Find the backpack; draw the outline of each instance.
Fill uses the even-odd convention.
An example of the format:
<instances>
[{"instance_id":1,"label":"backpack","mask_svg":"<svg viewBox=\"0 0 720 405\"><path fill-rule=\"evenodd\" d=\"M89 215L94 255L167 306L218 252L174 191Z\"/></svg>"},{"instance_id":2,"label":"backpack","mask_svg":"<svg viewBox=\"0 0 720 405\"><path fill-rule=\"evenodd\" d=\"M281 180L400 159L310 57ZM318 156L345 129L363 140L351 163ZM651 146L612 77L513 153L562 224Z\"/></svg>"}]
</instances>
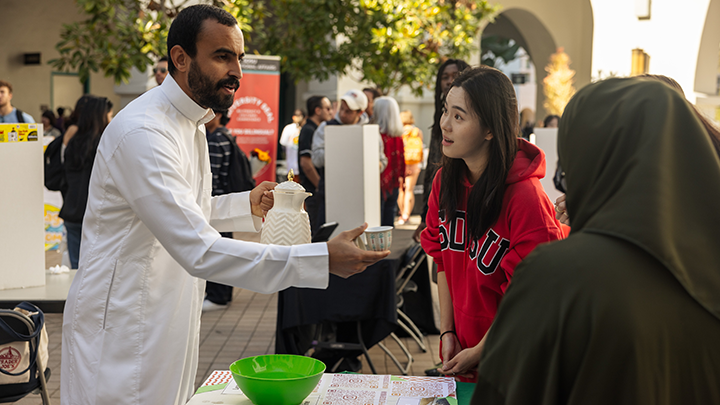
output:
<instances>
[{"instance_id":1,"label":"backpack","mask_svg":"<svg viewBox=\"0 0 720 405\"><path fill-rule=\"evenodd\" d=\"M256 183L253 178L249 160L243 151L239 148L235 139L229 133L228 129L222 128L219 132L229 140L231 145L231 152L228 170L227 187L227 192L231 193L251 190L255 187Z\"/></svg>"},{"instance_id":2,"label":"backpack","mask_svg":"<svg viewBox=\"0 0 720 405\"><path fill-rule=\"evenodd\" d=\"M44 373L47 377L48 349L48 339L47 330L44 323L44 314L38 307L28 302L22 302L16 306L14 310L0 310L3 314L0 318L0 377L0 385L3 391L2 400L16 400L21 398L31 390L40 386L38 379L39 374ZM29 325L33 331L31 334Z\"/></svg>"},{"instance_id":3,"label":"backpack","mask_svg":"<svg viewBox=\"0 0 720 405\"><path fill-rule=\"evenodd\" d=\"M67 188L67 184L64 171L63 164L61 160L61 155L63 140L63 134L53 140L47 147L44 153L44 185L48 190L65 192Z\"/></svg>"},{"instance_id":4,"label":"backpack","mask_svg":"<svg viewBox=\"0 0 720 405\"><path fill-rule=\"evenodd\" d=\"M404 158L406 165L414 165L422 162L423 158L423 140L419 128L412 126L406 126L402 136L404 144Z\"/></svg>"},{"instance_id":5,"label":"backpack","mask_svg":"<svg viewBox=\"0 0 720 405\"><path fill-rule=\"evenodd\" d=\"M16 108L16 112L17 120L18 123L25 123L24 116L23 117L23 112L19 109Z\"/></svg>"}]
</instances>

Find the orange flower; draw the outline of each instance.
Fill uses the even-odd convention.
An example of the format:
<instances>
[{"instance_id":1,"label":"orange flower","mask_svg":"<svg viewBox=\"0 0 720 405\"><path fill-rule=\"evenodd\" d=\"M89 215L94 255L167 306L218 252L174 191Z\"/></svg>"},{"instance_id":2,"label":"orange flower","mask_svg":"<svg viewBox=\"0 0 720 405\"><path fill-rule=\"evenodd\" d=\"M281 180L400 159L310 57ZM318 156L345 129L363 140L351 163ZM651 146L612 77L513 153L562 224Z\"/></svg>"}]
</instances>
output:
<instances>
[{"instance_id":1,"label":"orange flower","mask_svg":"<svg viewBox=\"0 0 720 405\"><path fill-rule=\"evenodd\" d=\"M252 155L255 156L261 161L269 163L271 160L268 152L267 151L263 151L257 148L256 148L252 150Z\"/></svg>"}]
</instances>

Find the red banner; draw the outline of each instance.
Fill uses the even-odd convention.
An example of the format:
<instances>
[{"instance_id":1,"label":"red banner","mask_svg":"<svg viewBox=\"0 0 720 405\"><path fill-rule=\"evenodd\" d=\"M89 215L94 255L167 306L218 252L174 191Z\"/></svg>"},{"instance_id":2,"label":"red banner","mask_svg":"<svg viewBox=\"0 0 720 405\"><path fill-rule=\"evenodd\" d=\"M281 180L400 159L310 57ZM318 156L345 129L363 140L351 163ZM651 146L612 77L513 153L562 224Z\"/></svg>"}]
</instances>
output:
<instances>
[{"instance_id":1,"label":"red banner","mask_svg":"<svg viewBox=\"0 0 720 405\"><path fill-rule=\"evenodd\" d=\"M276 181L276 167L278 132L279 98L280 84L280 58L271 56L246 55L242 63L243 75L239 89L236 93L234 102L228 112L231 121L226 126L236 138L238 146L244 151L250 160L256 182L271 181Z\"/></svg>"}]
</instances>

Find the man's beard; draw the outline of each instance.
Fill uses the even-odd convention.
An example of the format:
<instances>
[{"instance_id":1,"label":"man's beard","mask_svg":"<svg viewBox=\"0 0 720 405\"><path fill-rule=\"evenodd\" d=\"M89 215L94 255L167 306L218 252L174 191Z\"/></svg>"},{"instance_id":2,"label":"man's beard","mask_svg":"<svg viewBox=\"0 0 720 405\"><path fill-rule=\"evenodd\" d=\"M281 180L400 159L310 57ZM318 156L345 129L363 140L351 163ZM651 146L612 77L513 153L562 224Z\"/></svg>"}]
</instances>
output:
<instances>
[{"instance_id":1,"label":"man's beard","mask_svg":"<svg viewBox=\"0 0 720 405\"><path fill-rule=\"evenodd\" d=\"M227 86L234 87L236 90L239 86L239 80L232 77L225 78L213 84L210 78L204 74L193 60L190 65L188 76L188 84L190 89L193 93L196 102L206 108L217 110L226 110L233 104L234 94L221 94L220 90Z\"/></svg>"}]
</instances>

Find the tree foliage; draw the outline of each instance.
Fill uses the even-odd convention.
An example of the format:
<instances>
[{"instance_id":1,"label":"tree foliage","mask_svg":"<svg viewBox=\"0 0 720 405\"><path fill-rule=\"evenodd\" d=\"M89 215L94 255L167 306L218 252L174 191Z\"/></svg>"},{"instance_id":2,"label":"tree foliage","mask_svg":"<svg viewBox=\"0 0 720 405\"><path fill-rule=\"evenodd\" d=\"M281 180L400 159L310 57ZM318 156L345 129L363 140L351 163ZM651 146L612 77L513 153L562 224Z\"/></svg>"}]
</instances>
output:
<instances>
[{"instance_id":1,"label":"tree foliage","mask_svg":"<svg viewBox=\"0 0 720 405\"><path fill-rule=\"evenodd\" d=\"M477 47L475 39L482 28L493 19L499 9L485 0L209 0L205 3L222 6L236 17L246 36L246 47L255 53L281 55L282 69L296 80L327 79L334 74L356 74L356 79L372 83L385 92L407 85L417 94L434 82L437 66L444 58L467 58ZM58 70L77 70L84 81L91 72L102 71L118 83L128 80L133 66L142 71L158 57L167 53L165 41L171 21L180 10L188 5L186 0L75 0L88 19L77 23L64 25L61 40L56 46L61 56L49 62Z\"/></svg>"},{"instance_id":2,"label":"tree foliage","mask_svg":"<svg viewBox=\"0 0 720 405\"><path fill-rule=\"evenodd\" d=\"M385 93L407 84L417 95L434 80L438 63L447 57L467 58L477 46L475 39L480 31L499 10L483 0L271 0L269 9L273 10L274 24L268 24L261 46L263 52L280 55L283 59L283 69L297 80L326 79L333 73L357 74L356 79L372 83Z\"/></svg>"},{"instance_id":3,"label":"tree foliage","mask_svg":"<svg viewBox=\"0 0 720 405\"><path fill-rule=\"evenodd\" d=\"M569 68L570 60L569 56L565 53L563 48L558 48L556 52L550 56L550 62L545 69L547 75L543 80L543 87L545 96L544 107L547 113L561 116L565 107L576 91L574 87L574 79L575 71Z\"/></svg>"},{"instance_id":4,"label":"tree foliage","mask_svg":"<svg viewBox=\"0 0 720 405\"><path fill-rule=\"evenodd\" d=\"M495 67L501 62L507 64L516 59L520 45L510 39L505 38L493 35L484 36L481 41L481 48L482 52L481 59L481 63L486 66Z\"/></svg>"},{"instance_id":5,"label":"tree foliage","mask_svg":"<svg viewBox=\"0 0 720 405\"><path fill-rule=\"evenodd\" d=\"M103 72L106 77L112 77L116 83L127 82L132 66L143 72L160 57L167 54L166 40L171 21L190 2L188 0L76 0L77 5L83 15L88 16L85 20L70 24L64 24L61 34L61 39L55 46L61 56L48 62L59 71L77 71L81 82L86 82L91 72ZM256 19L262 21L264 7L253 7L255 0L213 0L206 3L224 7L235 16L243 30L247 33L252 31L250 22Z\"/></svg>"}]
</instances>

